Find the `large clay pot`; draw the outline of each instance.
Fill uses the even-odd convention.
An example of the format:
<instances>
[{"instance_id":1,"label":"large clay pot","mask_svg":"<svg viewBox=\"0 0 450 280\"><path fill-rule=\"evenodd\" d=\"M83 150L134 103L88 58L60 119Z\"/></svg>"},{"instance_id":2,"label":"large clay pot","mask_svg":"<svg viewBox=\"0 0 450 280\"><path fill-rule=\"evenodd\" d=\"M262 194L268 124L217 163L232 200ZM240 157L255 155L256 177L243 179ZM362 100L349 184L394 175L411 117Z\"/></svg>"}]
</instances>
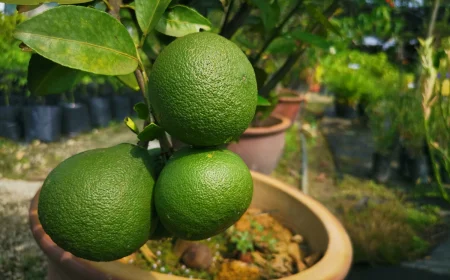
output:
<instances>
[{"instance_id":1,"label":"large clay pot","mask_svg":"<svg viewBox=\"0 0 450 280\"><path fill-rule=\"evenodd\" d=\"M292 230L304 236L313 252L320 252L324 255L319 262L310 268L300 273L281 279L292 280L335 280L344 279L348 272L352 261L352 249L350 240L342 225L324 206L312 198L303 194L294 188L270 177L252 171L254 186L254 192L251 206L270 211L276 219ZM48 280L96 280L111 279L146 280L150 279L157 280L173 280L186 278L142 270L134 266L121 263L116 261L112 262L93 262L80 259L65 251L56 245L44 231L39 221L37 213L37 207L39 196L39 191L32 201L30 211L30 226L34 237L48 259Z\"/></svg>"},{"instance_id":2,"label":"large clay pot","mask_svg":"<svg viewBox=\"0 0 450 280\"><path fill-rule=\"evenodd\" d=\"M283 151L285 143L285 131L291 126L291 121L286 117L273 114L268 120L268 126L258 127L249 127L241 136L238 143L231 143L228 147L228 149L240 155L249 168L256 171L266 174L270 174L276 167L279 161Z\"/></svg>"},{"instance_id":3,"label":"large clay pot","mask_svg":"<svg viewBox=\"0 0 450 280\"><path fill-rule=\"evenodd\" d=\"M294 123L297 118L298 114L299 114L301 105L305 100L304 96L301 95L297 93L297 94L290 96L283 96L279 97L278 103L275 108L272 114L276 115L280 115L289 118L291 122L291 124Z\"/></svg>"}]
</instances>

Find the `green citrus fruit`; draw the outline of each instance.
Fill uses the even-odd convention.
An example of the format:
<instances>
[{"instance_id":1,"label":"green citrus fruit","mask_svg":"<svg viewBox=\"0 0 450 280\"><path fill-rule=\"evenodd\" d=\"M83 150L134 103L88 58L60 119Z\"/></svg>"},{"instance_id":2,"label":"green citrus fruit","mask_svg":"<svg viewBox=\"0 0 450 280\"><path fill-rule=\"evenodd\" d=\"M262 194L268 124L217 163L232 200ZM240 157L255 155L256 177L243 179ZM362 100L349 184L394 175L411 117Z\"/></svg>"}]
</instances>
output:
<instances>
[{"instance_id":1,"label":"green citrus fruit","mask_svg":"<svg viewBox=\"0 0 450 280\"><path fill-rule=\"evenodd\" d=\"M130 254L140 248L148 239L155 227L155 215L153 200L154 177L152 169L153 162L145 149L129 144L120 144L110 148L97 149L84 152L71 157L59 164L47 177L41 190L38 207L38 215L43 228L56 244L65 250L79 257L95 261L109 261L121 258Z\"/></svg>"},{"instance_id":2,"label":"green citrus fruit","mask_svg":"<svg viewBox=\"0 0 450 280\"><path fill-rule=\"evenodd\" d=\"M232 42L216 34L205 32L201 32L188 35L177 39L165 48L159 55L152 68L149 78L149 99L158 122L169 134L188 144L196 146L213 146L227 143L241 135L248 126L255 114L257 99L257 85L254 70L244 53Z\"/></svg>"},{"instance_id":3,"label":"green citrus fruit","mask_svg":"<svg viewBox=\"0 0 450 280\"><path fill-rule=\"evenodd\" d=\"M192 148L184 148L174 154L162 171L155 186L155 205L160 221L164 227L178 237L189 240L198 240L208 238L221 232L236 222L248 208L252 199L253 183L251 175L248 168L239 156L228 150L217 148L198 149Z\"/></svg>"}]
</instances>

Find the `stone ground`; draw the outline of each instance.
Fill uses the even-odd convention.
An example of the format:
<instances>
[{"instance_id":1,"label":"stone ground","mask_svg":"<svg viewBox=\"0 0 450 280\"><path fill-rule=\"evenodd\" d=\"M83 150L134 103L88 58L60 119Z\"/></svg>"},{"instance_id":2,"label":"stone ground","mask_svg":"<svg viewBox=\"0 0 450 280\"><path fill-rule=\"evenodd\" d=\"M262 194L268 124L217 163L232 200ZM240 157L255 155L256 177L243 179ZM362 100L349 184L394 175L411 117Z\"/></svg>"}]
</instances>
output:
<instances>
[{"instance_id":1,"label":"stone ground","mask_svg":"<svg viewBox=\"0 0 450 280\"><path fill-rule=\"evenodd\" d=\"M19 280L23 279L38 280L45 279L46 271L46 261L44 256L33 239L28 223L28 210L30 201L42 183L38 181L34 182L2 179L0 182L0 279L11 280Z\"/></svg>"},{"instance_id":2,"label":"stone ground","mask_svg":"<svg viewBox=\"0 0 450 280\"><path fill-rule=\"evenodd\" d=\"M332 108L326 112L325 116L321 122L321 129L326 138L334 157L334 161L338 177L348 174L358 177L367 178L370 173L371 167L371 158L374 150L374 146L369 129L363 128L357 123L335 117ZM377 266L377 267L358 265L353 267L347 279L349 280L364 279L386 279L384 280L405 279L421 280L429 279L433 280L450 279L450 236L448 236L446 241L437 246L425 259L405 263L395 266ZM447 221L450 226L450 210L443 210L441 214ZM394 176L394 182L398 179ZM395 169L396 165L394 162L393 166Z\"/></svg>"}]
</instances>

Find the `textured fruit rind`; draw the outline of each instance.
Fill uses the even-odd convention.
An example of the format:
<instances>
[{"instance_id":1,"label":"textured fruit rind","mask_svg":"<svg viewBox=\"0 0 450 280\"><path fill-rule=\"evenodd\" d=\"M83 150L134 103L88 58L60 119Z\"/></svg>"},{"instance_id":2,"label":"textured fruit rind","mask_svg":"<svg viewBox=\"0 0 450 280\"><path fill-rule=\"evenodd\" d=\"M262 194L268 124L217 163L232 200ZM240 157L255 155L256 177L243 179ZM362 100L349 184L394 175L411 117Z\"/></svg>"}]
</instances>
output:
<instances>
[{"instance_id":1,"label":"textured fruit rind","mask_svg":"<svg viewBox=\"0 0 450 280\"><path fill-rule=\"evenodd\" d=\"M201 32L185 36L174 41L161 52L153 66L149 78L149 99L157 120L162 127L170 134L183 142L196 146L214 146L230 142L240 136L249 125L254 116L257 102L257 86L255 74L252 66L243 52L232 42L216 34L205 32Z\"/></svg>"},{"instance_id":2,"label":"textured fruit rind","mask_svg":"<svg viewBox=\"0 0 450 280\"><path fill-rule=\"evenodd\" d=\"M253 181L248 168L239 156L226 149L213 148L203 149L184 148L175 154L162 171L155 187L155 205L160 220L164 227L178 237L189 240L198 240L207 238L223 231L237 221L251 204L253 190Z\"/></svg>"},{"instance_id":3,"label":"textured fruit rind","mask_svg":"<svg viewBox=\"0 0 450 280\"><path fill-rule=\"evenodd\" d=\"M129 144L120 144L111 148L97 149L84 152L71 157L59 164L48 176L41 189L38 207L38 213L41 224L46 232L58 246L78 257L96 261L109 261L121 258L130 254L136 250L146 242L150 234L155 212L152 206L153 202L153 189L155 183L152 168L152 161L145 149Z\"/></svg>"}]
</instances>

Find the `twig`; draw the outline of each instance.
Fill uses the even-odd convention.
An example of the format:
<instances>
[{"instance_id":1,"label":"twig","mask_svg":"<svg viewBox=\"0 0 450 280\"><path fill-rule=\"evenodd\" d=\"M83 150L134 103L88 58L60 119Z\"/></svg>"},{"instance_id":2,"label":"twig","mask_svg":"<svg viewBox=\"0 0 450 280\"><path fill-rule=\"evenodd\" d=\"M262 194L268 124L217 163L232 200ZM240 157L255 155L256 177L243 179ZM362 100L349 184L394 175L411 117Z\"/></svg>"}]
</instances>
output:
<instances>
[{"instance_id":1,"label":"twig","mask_svg":"<svg viewBox=\"0 0 450 280\"><path fill-rule=\"evenodd\" d=\"M141 247L140 247L139 251L149 263L153 263L157 258L148 247L147 244L145 244Z\"/></svg>"},{"instance_id":2,"label":"twig","mask_svg":"<svg viewBox=\"0 0 450 280\"><path fill-rule=\"evenodd\" d=\"M229 4L223 20L221 29L219 33L222 33L226 28L228 21L229 17L231 13L232 8L234 3L234 0L230 0L230 2Z\"/></svg>"},{"instance_id":3,"label":"twig","mask_svg":"<svg viewBox=\"0 0 450 280\"><path fill-rule=\"evenodd\" d=\"M296 5L294 7L283 20L272 32L269 38L265 41L263 46L255 57L251 58L250 61L252 65L256 65L256 64L260 59L262 55L271 43L279 34L282 30L285 25L288 21L295 13L302 3L302 1L298 0Z\"/></svg>"},{"instance_id":4,"label":"twig","mask_svg":"<svg viewBox=\"0 0 450 280\"><path fill-rule=\"evenodd\" d=\"M220 35L228 39L230 39L235 33L243 24L246 18L247 18L251 11L251 6L245 2L240 6L240 8L239 9L232 19L227 25L225 29L221 30Z\"/></svg>"}]
</instances>

